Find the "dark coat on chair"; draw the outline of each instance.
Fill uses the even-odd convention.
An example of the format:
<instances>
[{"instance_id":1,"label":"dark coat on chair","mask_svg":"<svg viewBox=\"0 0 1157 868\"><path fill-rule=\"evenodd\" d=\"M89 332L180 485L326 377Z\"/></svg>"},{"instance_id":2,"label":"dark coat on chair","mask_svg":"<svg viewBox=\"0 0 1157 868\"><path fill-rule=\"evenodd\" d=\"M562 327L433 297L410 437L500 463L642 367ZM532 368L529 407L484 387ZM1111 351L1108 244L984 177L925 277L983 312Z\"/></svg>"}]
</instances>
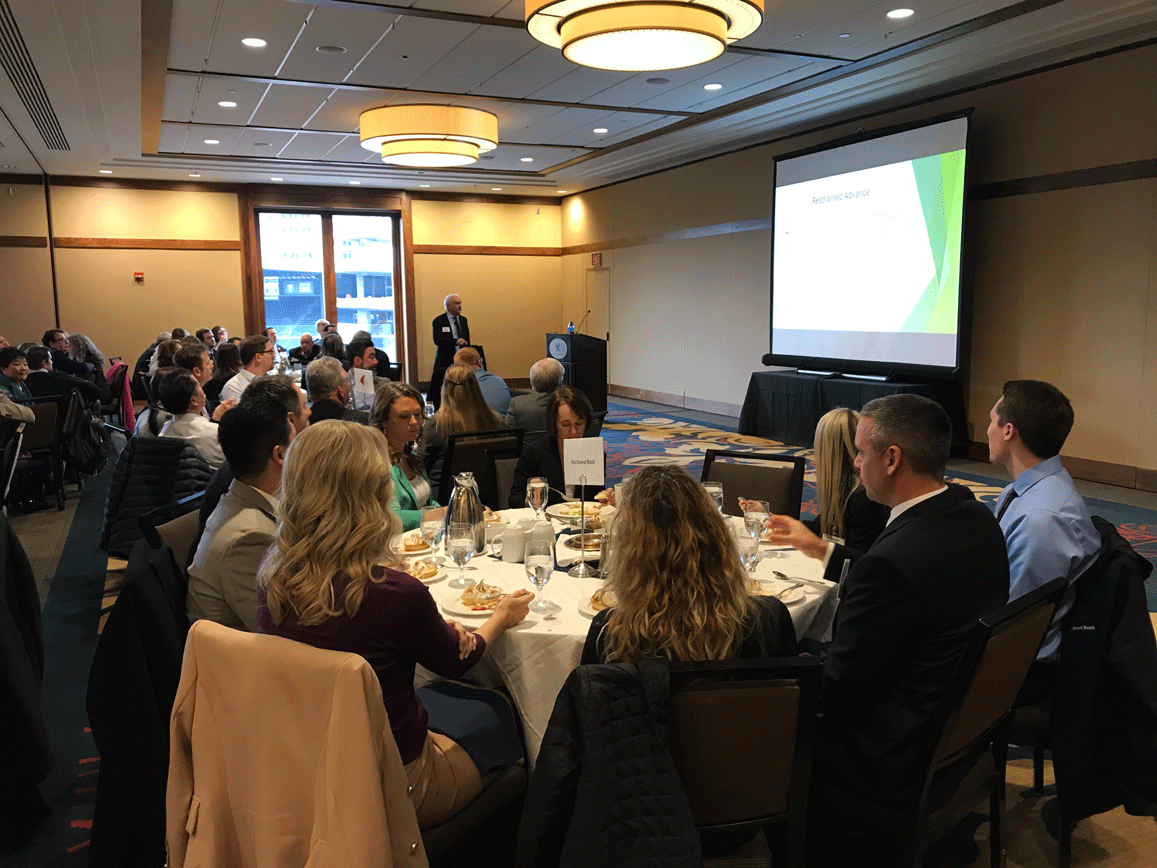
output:
<instances>
[{"instance_id":1,"label":"dark coat on chair","mask_svg":"<svg viewBox=\"0 0 1157 868\"><path fill-rule=\"evenodd\" d=\"M30 374L25 382L34 397L67 397L74 389L80 392L86 402L102 400L101 392L90 379L83 379L68 374L51 371L40 373Z\"/></svg>"},{"instance_id":2,"label":"dark coat on chair","mask_svg":"<svg viewBox=\"0 0 1157 868\"><path fill-rule=\"evenodd\" d=\"M823 718L815 754L817 776L839 796L827 799L852 815L863 816L879 809L890 815L917 800L925 768L933 750L928 729L978 618L1007 603L1009 588L1009 569L1003 535L991 511L960 486L950 486L947 491L914 505L897 517L862 557L839 545L829 562L827 578L838 579L843 560L849 556L855 561L846 577L822 680Z\"/></svg>"},{"instance_id":3,"label":"dark coat on chair","mask_svg":"<svg viewBox=\"0 0 1157 868\"><path fill-rule=\"evenodd\" d=\"M165 794L169 754L169 721L179 682L186 633L185 594L171 568L169 549L153 550L141 539L133 549L122 591L113 606L94 653L85 703L94 739L102 760L94 809L89 868L154 868L165 862Z\"/></svg>"},{"instance_id":4,"label":"dark coat on chair","mask_svg":"<svg viewBox=\"0 0 1157 868\"><path fill-rule=\"evenodd\" d=\"M101 548L112 555L127 557L136 541L142 537L137 517L155 508L168 505L189 495L204 491L211 477L212 470L192 444L185 440L167 437L132 437L118 459L109 487L104 526L100 543Z\"/></svg>"},{"instance_id":5,"label":"dark coat on chair","mask_svg":"<svg viewBox=\"0 0 1157 868\"><path fill-rule=\"evenodd\" d=\"M1075 583L1075 601L1063 624L1053 709L1051 744L1061 818L1070 823L1123 805L1129 814L1157 817L1157 645L1147 607L1144 583L1153 566L1133 551L1112 524L1097 516L1092 519L1102 538L1102 551L1096 563Z\"/></svg>"},{"instance_id":6,"label":"dark coat on chair","mask_svg":"<svg viewBox=\"0 0 1157 868\"><path fill-rule=\"evenodd\" d=\"M667 743L670 724L668 662L655 659L632 664L581 666L572 672L558 695L531 780L519 834L516 864L520 868L536 866L616 866L622 868L689 868L702 865L698 833Z\"/></svg>"}]
</instances>

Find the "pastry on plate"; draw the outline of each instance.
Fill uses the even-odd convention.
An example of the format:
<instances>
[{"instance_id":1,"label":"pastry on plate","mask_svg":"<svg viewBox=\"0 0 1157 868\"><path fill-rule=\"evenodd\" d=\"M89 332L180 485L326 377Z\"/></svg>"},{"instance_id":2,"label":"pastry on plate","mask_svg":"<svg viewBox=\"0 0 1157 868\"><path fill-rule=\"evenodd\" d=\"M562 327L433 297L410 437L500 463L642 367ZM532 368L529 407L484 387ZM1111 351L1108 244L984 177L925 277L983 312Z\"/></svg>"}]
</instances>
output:
<instances>
[{"instance_id":1,"label":"pastry on plate","mask_svg":"<svg viewBox=\"0 0 1157 868\"><path fill-rule=\"evenodd\" d=\"M594 593L590 599L590 605L593 610L597 612L617 605L617 597L612 589L605 586Z\"/></svg>"},{"instance_id":2,"label":"pastry on plate","mask_svg":"<svg viewBox=\"0 0 1157 868\"><path fill-rule=\"evenodd\" d=\"M431 547L419 533L413 533L406 536L403 541L403 550L406 552L412 552L423 551Z\"/></svg>"},{"instance_id":3,"label":"pastry on plate","mask_svg":"<svg viewBox=\"0 0 1157 868\"><path fill-rule=\"evenodd\" d=\"M505 595L500 588L486 584L481 579L477 584L464 590L461 596L461 604L475 610L493 610L498 604L501 598Z\"/></svg>"},{"instance_id":4,"label":"pastry on plate","mask_svg":"<svg viewBox=\"0 0 1157 868\"><path fill-rule=\"evenodd\" d=\"M490 508L484 506L484 517L486 522L493 523L501 522L502 520L496 512Z\"/></svg>"},{"instance_id":5,"label":"pastry on plate","mask_svg":"<svg viewBox=\"0 0 1157 868\"><path fill-rule=\"evenodd\" d=\"M413 562L409 566L408 571L411 576L420 580L428 579L432 578L438 574L438 565L431 560L427 559Z\"/></svg>"}]
</instances>

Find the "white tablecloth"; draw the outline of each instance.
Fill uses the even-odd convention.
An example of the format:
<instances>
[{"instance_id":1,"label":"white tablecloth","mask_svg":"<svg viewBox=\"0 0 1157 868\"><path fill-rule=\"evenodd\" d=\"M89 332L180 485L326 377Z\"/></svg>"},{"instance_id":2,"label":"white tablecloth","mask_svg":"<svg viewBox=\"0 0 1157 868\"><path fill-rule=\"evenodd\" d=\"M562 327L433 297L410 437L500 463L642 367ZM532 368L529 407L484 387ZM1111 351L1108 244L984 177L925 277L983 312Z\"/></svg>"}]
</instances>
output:
<instances>
[{"instance_id":1,"label":"white tablecloth","mask_svg":"<svg viewBox=\"0 0 1157 868\"><path fill-rule=\"evenodd\" d=\"M545 589L545 597L563 608L549 619L532 611L526 620L495 640L466 678L484 685L504 685L514 699L522 719L530 762L535 761L556 697L569 673L578 665L591 620L580 612L580 602L585 601L603 584L600 578L575 579L556 569ZM826 639L834 611L834 585L823 581L821 563L792 551L765 550L753 576L779 588L772 572L776 570L789 576L812 581L800 588L804 598L787 604L799 638ZM474 557L467 569L470 578L496 584L511 592L518 588L536 589L526 576L523 564L505 563L487 554ZM448 581L457 574L457 568L447 562L447 579L428 586L438 604L461 593L448 586ZM528 508L500 513L505 521L516 521L534 515ZM444 613L466 625L483 623L489 612L473 617ZM435 677L419 668L419 682L431 680Z\"/></svg>"}]
</instances>

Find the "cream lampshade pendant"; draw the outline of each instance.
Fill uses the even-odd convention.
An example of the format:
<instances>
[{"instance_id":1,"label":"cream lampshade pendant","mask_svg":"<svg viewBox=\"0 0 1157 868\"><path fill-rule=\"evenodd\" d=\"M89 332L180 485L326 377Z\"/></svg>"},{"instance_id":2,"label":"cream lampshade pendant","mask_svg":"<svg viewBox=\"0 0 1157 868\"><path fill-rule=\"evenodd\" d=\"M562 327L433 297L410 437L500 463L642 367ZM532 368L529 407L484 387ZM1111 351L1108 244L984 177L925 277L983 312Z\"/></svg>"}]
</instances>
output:
<instances>
[{"instance_id":1,"label":"cream lampshade pendant","mask_svg":"<svg viewBox=\"0 0 1157 868\"><path fill-rule=\"evenodd\" d=\"M442 168L468 165L476 161L480 153L497 148L497 117L491 113L471 108L440 105L397 105L370 109L361 113L359 118L361 146L368 150L380 152L383 162L396 166L427 168Z\"/></svg>"},{"instance_id":2,"label":"cream lampshade pendant","mask_svg":"<svg viewBox=\"0 0 1157 868\"><path fill-rule=\"evenodd\" d=\"M634 0L525 0L525 20L529 33L543 43L558 48L573 62L595 68L632 72L671 69L695 65L717 58L728 44L752 34L762 23L764 0L687 0L683 2Z\"/></svg>"}]
</instances>

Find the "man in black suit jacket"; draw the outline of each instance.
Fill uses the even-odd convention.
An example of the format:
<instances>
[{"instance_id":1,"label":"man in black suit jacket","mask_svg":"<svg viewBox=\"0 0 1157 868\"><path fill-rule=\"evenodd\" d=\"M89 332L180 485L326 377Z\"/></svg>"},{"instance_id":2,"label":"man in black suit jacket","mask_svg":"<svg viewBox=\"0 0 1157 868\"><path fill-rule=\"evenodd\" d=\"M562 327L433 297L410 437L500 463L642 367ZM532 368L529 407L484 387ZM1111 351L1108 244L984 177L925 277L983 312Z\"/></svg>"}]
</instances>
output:
<instances>
[{"instance_id":1,"label":"man in black suit jacket","mask_svg":"<svg viewBox=\"0 0 1157 868\"><path fill-rule=\"evenodd\" d=\"M869 550L862 554L818 539L799 523L779 516L771 520L772 537L786 539L806 553L826 560L826 577L837 581L849 562L822 682L824 712L816 746L810 814L815 820L809 840L809 863L817 865L853 864L870 852L873 866L902 865L907 813L916 802L934 745L928 728L978 618L1007 602L1010 574L1002 533L992 513L961 486L945 486L943 476L951 441L951 423L942 408L924 397L903 394L877 399L864 406L856 434L856 465L869 497L891 508L889 523Z\"/></svg>"},{"instance_id":2,"label":"man in black suit jacket","mask_svg":"<svg viewBox=\"0 0 1157 868\"><path fill-rule=\"evenodd\" d=\"M436 409L440 404L440 394L445 371L453 362L454 355L459 348L470 344L469 328L467 319L461 315L462 303L460 296L451 293L444 300L445 313L435 318L432 324L433 339L437 349L432 373L427 393L428 400L432 401Z\"/></svg>"},{"instance_id":3,"label":"man in black suit jacket","mask_svg":"<svg viewBox=\"0 0 1157 868\"><path fill-rule=\"evenodd\" d=\"M67 397L73 389L78 390L85 401L101 400L101 393L91 381L54 370L54 362L47 347L31 347L26 355L29 368L29 375L25 382L34 397Z\"/></svg>"},{"instance_id":4,"label":"man in black suit jacket","mask_svg":"<svg viewBox=\"0 0 1157 868\"><path fill-rule=\"evenodd\" d=\"M50 329L43 334L42 343L51 353L54 369L60 372L91 380L92 373L84 363L73 360L69 354L67 336L63 330L57 329Z\"/></svg>"}]
</instances>

